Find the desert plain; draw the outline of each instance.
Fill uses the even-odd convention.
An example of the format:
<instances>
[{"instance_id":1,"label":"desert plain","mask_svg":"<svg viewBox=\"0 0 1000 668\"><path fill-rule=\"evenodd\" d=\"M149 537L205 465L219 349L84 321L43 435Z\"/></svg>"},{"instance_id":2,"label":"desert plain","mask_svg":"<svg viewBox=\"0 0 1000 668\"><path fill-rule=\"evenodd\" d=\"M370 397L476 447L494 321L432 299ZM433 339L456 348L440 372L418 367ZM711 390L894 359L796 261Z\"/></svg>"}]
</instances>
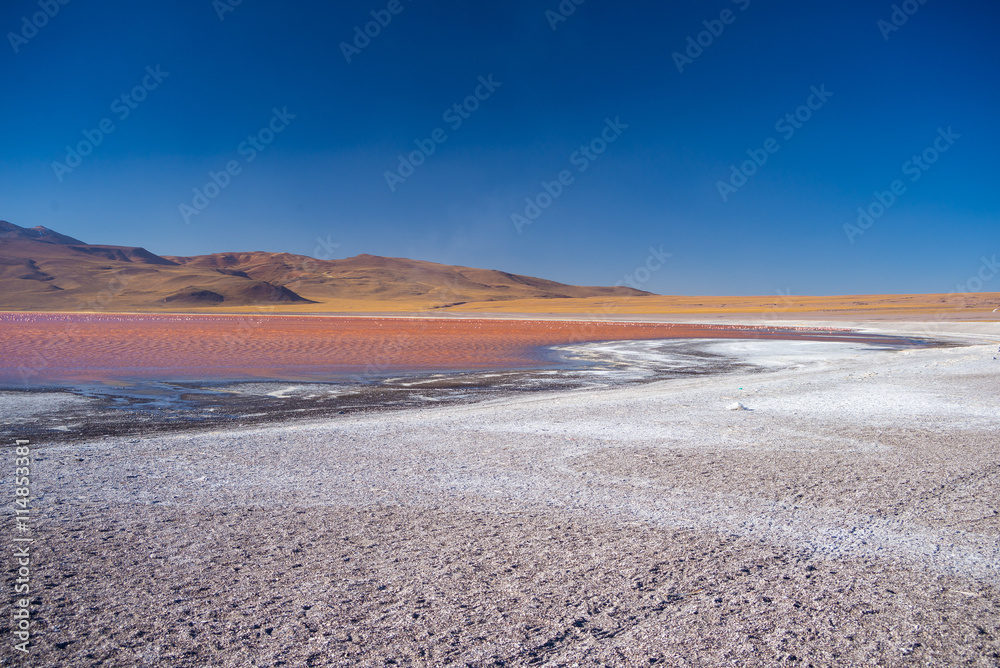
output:
<instances>
[{"instance_id":1,"label":"desert plain","mask_svg":"<svg viewBox=\"0 0 1000 668\"><path fill-rule=\"evenodd\" d=\"M11 641L21 622L9 614L0 619L4 663L25 666L1000 666L999 294L963 291L934 295L695 297L653 295L632 287L581 287L498 271L364 255L334 261L263 252L176 257L128 247L89 244L51 230L0 223L0 432L7 453L29 447L30 509L8 502L9 549L30 544L29 575L12 556L3 571L5 592L28 580L31 641L23 653ZM2 472L5 493L21 484L11 457Z\"/></svg>"},{"instance_id":2,"label":"desert plain","mask_svg":"<svg viewBox=\"0 0 1000 668\"><path fill-rule=\"evenodd\" d=\"M665 341L655 322L645 336L578 337L558 347L583 364L576 384L485 394L450 390L447 402L433 392L445 375L418 370L393 378L424 401L392 407L373 401L340 411L338 391L327 395L324 412L268 414L267 422L241 421L123 435L83 429L97 397L44 386L0 393L2 413L33 445L33 665L88 666L440 666L703 666L1000 665L1000 469L997 446L1000 327L995 322L783 320L772 329L851 330L855 337L708 338L676 315L667 317L689 337ZM270 379L261 394L272 405L315 390L316 384ZM707 373L664 373L677 360L705 365ZM772 328L755 316L727 323L745 331ZM513 328L515 322L469 320L458 327ZM543 364L519 379L561 375ZM477 349L486 339L468 338L457 350ZM552 318L532 335L569 324ZM3 650L12 665L28 665L7 646ZM629 332L631 326L602 322L599 326ZM435 319L424 328L457 326ZM471 383L489 384L487 369Z\"/></svg>"}]
</instances>

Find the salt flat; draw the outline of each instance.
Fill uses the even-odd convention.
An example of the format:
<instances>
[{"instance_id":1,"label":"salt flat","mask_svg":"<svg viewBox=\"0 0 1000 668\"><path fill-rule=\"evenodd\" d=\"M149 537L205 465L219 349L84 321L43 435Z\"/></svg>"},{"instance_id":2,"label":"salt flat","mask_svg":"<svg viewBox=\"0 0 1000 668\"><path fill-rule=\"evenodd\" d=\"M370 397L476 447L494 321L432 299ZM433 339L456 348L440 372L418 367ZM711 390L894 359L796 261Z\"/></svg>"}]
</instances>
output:
<instances>
[{"instance_id":1,"label":"salt flat","mask_svg":"<svg viewBox=\"0 0 1000 668\"><path fill-rule=\"evenodd\" d=\"M996 324L928 325L895 323L876 326L882 332L944 336L969 345L892 351L843 342L700 341L704 353L745 363L731 372L621 387L526 394L482 402L236 430L37 446L38 654L57 665L444 665L969 665L1000 666L1000 465L996 438L1000 415L1000 328ZM641 358L641 343L618 353Z\"/></svg>"}]
</instances>

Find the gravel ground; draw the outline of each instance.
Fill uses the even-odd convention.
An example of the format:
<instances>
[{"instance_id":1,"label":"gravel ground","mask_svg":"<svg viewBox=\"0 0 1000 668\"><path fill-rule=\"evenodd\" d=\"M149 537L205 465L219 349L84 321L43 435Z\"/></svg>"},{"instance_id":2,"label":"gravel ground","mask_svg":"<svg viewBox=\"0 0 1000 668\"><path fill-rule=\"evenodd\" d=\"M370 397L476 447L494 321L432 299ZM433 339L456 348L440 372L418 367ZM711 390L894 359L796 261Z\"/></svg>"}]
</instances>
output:
<instances>
[{"instance_id":1,"label":"gravel ground","mask_svg":"<svg viewBox=\"0 0 1000 668\"><path fill-rule=\"evenodd\" d=\"M32 519L33 645L27 658L11 650L10 615L0 619L1 657L17 666L440 666L723 666L1000 666L1000 461L996 437L1000 416L996 325L964 325L962 330L995 343L889 352L842 344L725 341L706 343L706 353L743 359L748 366L726 373L614 388L540 392L485 401L252 428L34 444ZM3 590L12 592L15 571L9 558ZM4 497L11 498L11 475L4 470Z\"/></svg>"}]
</instances>

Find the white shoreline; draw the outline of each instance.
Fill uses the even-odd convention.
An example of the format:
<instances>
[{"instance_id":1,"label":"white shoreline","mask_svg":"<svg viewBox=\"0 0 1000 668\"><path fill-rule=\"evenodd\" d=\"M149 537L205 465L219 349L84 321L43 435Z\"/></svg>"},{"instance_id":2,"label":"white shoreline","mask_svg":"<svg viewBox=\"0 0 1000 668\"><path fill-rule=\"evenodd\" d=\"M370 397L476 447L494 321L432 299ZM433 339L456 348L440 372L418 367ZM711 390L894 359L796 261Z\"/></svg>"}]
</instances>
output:
<instances>
[{"instance_id":1,"label":"white shoreline","mask_svg":"<svg viewBox=\"0 0 1000 668\"><path fill-rule=\"evenodd\" d=\"M908 445L881 442L879 432L942 430L941 448L958 453L970 437L989 434L998 424L1000 361L991 360L991 343L957 348L879 351L844 343L708 340L704 348L777 370L671 380L615 389L541 393L468 405L239 430L138 439L115 439L46 448L47 460L75 452L89 463L74 475L42 469L39 480L49 481L43 504L58 498L95 495L117 503L175 503L178 496L194 504L242 503L265 491L308 504L361 504L379 502L489 509L548 506L647 521L666 527L689 527L758 538L840 559L882 554L996 583L1000 562L997 534L923 526L918 517L928 509L912 507L909 519L882 518L831 497L821 504L797 503L762 494L749 482L745 493L734 493L730 486L678 484L663 474L617 476L599 472L636 453L742 453L731 465L742 466L750 453L802 457L808 473L810 456L826 460L838 454L858 458L857 466L882 466ZM229 462L223 469L206 468L202 485L188 486L181 462L208 456ZM1000 338L998 327L961 325L940 328L950 337L972 340ZM950 470L983 465L994 454L975 450L964 463L938 462L942 482ZM921 335L921 327L866 325L866 331ZM126 474L160 480L151 490L123 481ZM175 465L150 456L155 451L177 452ZM937 475L910 472L928 484ZM726 411L735 400L751 410ZM286 462L279 470L267 462ZM852 436L835 434L842 427Z\"/></svg>"},{"instance_id":2,"label":"white shoreline","mask_svg":"<svg viewBox=\"0 0 1000 668\"><path fill-rule=\"evenodd\" d=\"M1000 395L997 327L958 327L945 333L972 346L892 350L847 343L708 339L699 346L749 363L737 371L594 389L529 393L484 402L286 422L273 426L32 446L33 534L47 600L59 601L32 614L50 624L35 657L49 665L90 666L90 656L113 651L123 664L139 665L150 638L172 662L205 665L302 665L319 655L329 665L382 665L390 655L403 665L535 665L646 665L652 656L669 665L778 666L793 653L806 665L905 665L992 665L1000 650L994 631L1000 619L1000 464L997 453ZM657 357L656 344L631 344L617 351L626 357ZM874 328L915 335L918 328Z\"/></svg>"}]
</instances>

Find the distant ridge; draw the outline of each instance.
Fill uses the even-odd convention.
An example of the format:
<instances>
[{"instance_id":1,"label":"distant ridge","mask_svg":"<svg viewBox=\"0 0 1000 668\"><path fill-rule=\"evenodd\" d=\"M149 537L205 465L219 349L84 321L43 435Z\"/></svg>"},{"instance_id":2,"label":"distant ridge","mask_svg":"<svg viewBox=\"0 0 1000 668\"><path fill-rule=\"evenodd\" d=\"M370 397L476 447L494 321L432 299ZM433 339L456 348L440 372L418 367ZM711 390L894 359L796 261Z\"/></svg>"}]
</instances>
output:
<instances>
[{"instance_id":1,"label":"distant ridge","mask_svg":"<svg viewBox=\"0 0 1000 668\"><path fill-rule=\"evenodd\" d=\"M583 287L499 271L364 254L340 260L319 260L289 253L255 252L233 252L187 257L157 255L143 248L90 244L42 227L24 228L2 220L0 224L0 310L102 310L155 311L185 309L223 310L230 307L330 304L330 310L434 310L472 302L498 302L512 300L635 297L651 294L627 287Z\"/></svg>"},{"instance_id":2,"label":"distant ridge","mask_svg":"<svg viewBox=\"0 0 1000 668\"><path fill-rule=\"evenodd\" d=\"M33 240L50 243L67 244L83 244L83 242L71 237L60 234L42 226L38 226L31 228L23 228L6 221L0 221L0 239L17 238Z\"/></svg>"}]
</instances>

